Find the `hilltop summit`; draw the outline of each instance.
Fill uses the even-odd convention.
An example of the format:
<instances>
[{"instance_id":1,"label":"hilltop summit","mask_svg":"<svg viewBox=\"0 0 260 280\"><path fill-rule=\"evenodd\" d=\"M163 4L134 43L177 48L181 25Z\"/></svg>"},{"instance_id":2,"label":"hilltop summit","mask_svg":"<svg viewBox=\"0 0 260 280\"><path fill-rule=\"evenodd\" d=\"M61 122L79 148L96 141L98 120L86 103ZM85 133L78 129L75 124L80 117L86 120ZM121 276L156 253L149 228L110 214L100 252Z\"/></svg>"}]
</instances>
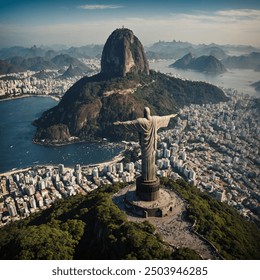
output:
<instances>
[{"instance_id":1,"label":"hilltop summit","mask_svg":"<svg viewBox=\"0 0 260 280\"><path fill-rule=\"evenodd\" d=\"M114 30L109 37L106 42L102 53L101 66L101 73L107 76L118 77L124 77L128 73L144 73L149 75L149 67L143 47L141 43L131 30L124 28Z\"/></svg>"}]
</instances>

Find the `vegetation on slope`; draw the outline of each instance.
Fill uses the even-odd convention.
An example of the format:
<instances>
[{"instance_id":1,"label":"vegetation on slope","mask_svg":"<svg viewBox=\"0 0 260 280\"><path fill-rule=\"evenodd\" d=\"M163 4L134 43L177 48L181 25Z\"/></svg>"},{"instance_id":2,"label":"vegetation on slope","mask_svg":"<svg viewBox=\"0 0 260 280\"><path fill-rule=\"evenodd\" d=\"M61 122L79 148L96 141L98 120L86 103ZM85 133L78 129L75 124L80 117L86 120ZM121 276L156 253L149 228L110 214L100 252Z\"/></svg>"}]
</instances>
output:
<instances>
[{"instance_id":1,"label":"vegetation on slope","mask_svg":"<svg viewBox=\"0 0 260 280\"><path fill-rule=\"evenodd\" d=\"M246 220L233 208L224 203L219 202L209 195L207 193L199 191L196 187L192 186L184 181L183 180L176 182L166 179L164 179L164 184L172 189L188 202L188 217L192 222L196 222L194 228L196 231L202 235L214 245L225 259L260 259L260 232L256 225Z\"/></svg>"},{"instance_id":2,"label":"vegetation on slope","mask_svg":"<svg viewBox=\"0 0 260 280\"><path fill-rule=\"evenodd\" d=\"M112 194L118 190L123 185L115 185L101 188L84 197L79 195L58 201L49 209L33 215L26 219L0 228L0 259L7 259L200 259L199 254L188 248L180 248L173 252L171 247L161 239L160 235L155 233L155 227L148 222L136 223L128 221L125 213L121 211L112 201ZM164 178L164 185L174 190L188 202L188 215L191 221L196 221L195 230L204 236L217 247L221 255L227 259L260 259L260 236L259 231L254 224L247 221L240 216L235 209L218 202L207 194L201 192L184 181L174 182Z\"/></svg>"},{"instance_id":3,"label":"vegetation on slope","mask_svg":"<svg viewBox=\"0 0 260 280\"><path fill-rule=\"evenodd\" d=\"M160 236L154 234L155 228L147 222L141 223L135 223L127 221L125 213L120 211L112 202L111 193L115 191L117 187L109 187L93 192L88 197L80 196L70 197L67 199L58 201L53 207L39 214L34 215L27 219L6 226L0 229L0 255L2 259L170 259L172 252L171 248L161 240Z\"/></svg>"}]
</instances>

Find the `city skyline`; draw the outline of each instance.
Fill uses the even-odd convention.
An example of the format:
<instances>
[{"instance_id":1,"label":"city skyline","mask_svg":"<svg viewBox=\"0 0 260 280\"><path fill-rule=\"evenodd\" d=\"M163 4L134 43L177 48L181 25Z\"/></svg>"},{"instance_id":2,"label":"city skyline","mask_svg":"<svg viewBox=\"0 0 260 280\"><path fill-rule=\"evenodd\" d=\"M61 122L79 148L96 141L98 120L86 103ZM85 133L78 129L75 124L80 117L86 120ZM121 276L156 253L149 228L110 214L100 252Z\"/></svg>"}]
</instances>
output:
<instances>
[{"instance_id":1,"label":"city skyline","mask_svg":"<svg viewBox=\"0 0 260 280\"><path fill-rule=\"evenodd\" d=\"M177 40L186 41L197 44L201 43L232 44L240 44L260 47L260 2L255 0L243 1L213 1L209 2L204 0L198 1L187 0L183 1L147 1L105 0L100 1L84 0L68 1L70 0L46 1L40 0L36 2L31 0L17 1L0 0L0 48L17 45L23 46L63 44L69 46L80 46L93 43L98 44L104 44L105 40L114 29L124 26L134 31L144 44L148 45L160 40L167 41Z\"/></svg>"}]
</instances>

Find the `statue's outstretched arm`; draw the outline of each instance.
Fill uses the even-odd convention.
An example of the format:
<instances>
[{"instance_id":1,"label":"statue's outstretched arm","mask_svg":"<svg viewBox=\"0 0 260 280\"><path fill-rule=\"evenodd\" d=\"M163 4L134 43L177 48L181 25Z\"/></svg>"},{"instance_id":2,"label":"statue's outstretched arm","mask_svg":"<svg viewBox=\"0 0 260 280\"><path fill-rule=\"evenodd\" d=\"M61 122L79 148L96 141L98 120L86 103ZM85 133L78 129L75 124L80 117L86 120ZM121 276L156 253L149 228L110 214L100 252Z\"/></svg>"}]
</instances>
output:
<instances>
[{"instance_id":1,"label":"statue's outstretched arm","mask_svg":"<svg viewBox=\"0 0 260 280\"><path fill-rule=\"evenodd\" d=\"M152 118L156 118L157 124L157 129L161 128L162 127L167 127L171 118L173 118L177 116L177 114L170 114L172 115L162 116L156 116Z\"/></svg>"},{"instance_id":2,"label":"statue's outstretched arm","mask_svg":"<svg viewBox=\"0 0 260 280\"><path fill-rule=\"evenodd\" d=\"M119 126L117 125L121 125L128 130L140 131L139 130L139 124L138 120L131 120L133 121L129 120L131 121L123 121L125 122L117 121L112 124Z\"/></svg>"},{"instance_id":3,"label":"statue's outstretched arm","mask_svg":"<svg viewBox=\"0 0 260 280\"><path fill-rule=\"evenodd\" d=\"M179 114L172 114L168 116L171 118L173 118L177 116Z\"/></svg>"},{"instance_id":4,"label":"statue's outstretched arm","mask_svg":"<svg viewBox=\"0 0 260 280\"><path fill-rule=\"evenodd\" d=\"M135 124L135 121L128 121L120 122L122 121L117 121L112 123L115 125L130 125Z\"/></svg>"},{"instance_id":5,"label":"statue's outstretched arm","mask_svg":"<svg viewBox=\"0 0 260 280\"><path fill-rule=\"evenodd\" d=\"M122 125L126 126L129 125L129 126L138 124L138 121L136 120L132 121L127 121L123 122L117 121L118 122L113 122L114 125Z\"/></svg>"}]
</instances>

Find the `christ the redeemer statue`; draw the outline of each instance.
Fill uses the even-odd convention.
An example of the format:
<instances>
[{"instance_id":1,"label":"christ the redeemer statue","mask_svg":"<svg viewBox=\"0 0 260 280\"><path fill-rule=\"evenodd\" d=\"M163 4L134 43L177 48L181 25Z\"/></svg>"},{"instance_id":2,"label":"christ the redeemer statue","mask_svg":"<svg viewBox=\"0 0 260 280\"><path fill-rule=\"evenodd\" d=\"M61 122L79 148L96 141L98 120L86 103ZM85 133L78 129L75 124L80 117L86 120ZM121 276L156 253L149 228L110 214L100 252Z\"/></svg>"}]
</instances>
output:
<instances>
[{"instance_id":1,"label":"christ the redeemer statue","mask_svg":"<svg viewBox=\"0 0 260 280\"><path fill-rule=\"evenodd\" d=\"M171 118L175 118L176 114L173 114L165 116L151 116L149 107L144 107L144 117L131 121L120 122L120 121L114 123L114 125L122 125L126 128L130 130L137 131L139 134L139 139L141 147L142 169L142 176L137 178L137 193L142 200L146 200L150 201L158 199L159 193L159 180L156 176L155 165L155 154L157 147L157 130L162 127L167 127L169 122Z\"/></svg>"}]
</instances>

